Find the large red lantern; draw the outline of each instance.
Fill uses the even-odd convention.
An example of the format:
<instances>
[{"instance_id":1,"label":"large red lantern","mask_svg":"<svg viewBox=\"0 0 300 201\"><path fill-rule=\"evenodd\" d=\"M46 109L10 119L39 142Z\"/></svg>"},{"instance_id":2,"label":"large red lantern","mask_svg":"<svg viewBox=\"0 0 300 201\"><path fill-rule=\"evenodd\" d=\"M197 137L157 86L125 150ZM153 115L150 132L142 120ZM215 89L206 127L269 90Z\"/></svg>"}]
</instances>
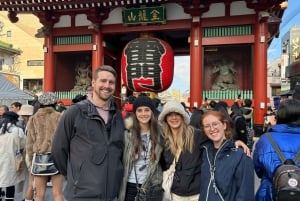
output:
<instances>
[{"instance_id":1,"label":"large red lantern","mask_svg":"<svg viewBox=\"0 0 300 201\"><path fill-rule=\"evenodd\" d=\"M172 83L174 70L174 56L173 51L168 43L162 40L152 37L142 37L133 40L128 43L125 47L122 54L121 64L122 70L122 75L123 81L127 88L133 91L139 92L143 91L147 91L160 92L165 90L169 88Z\"/></svg>"}]
</instances>

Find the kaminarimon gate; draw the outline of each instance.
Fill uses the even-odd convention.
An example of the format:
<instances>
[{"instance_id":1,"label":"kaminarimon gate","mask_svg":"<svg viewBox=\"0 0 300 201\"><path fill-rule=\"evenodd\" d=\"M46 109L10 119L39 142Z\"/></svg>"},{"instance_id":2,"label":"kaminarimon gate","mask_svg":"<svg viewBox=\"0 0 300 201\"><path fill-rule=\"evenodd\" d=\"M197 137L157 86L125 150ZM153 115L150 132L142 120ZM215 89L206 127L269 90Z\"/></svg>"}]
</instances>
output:
<instances>
[{"instance_id":1,"label":"kaminarimon gate","mask_svg":"<svg viewBox=\"0 0 300 201\"><path fill-rule=\"evenodd\" d=\"M37 35L45 38L44 47L44 91L61 91L80 90L82 85L89 80L90 73L97 67L103 64L112 65L121 76L121 62L123 50L127 43L144 35L149 35L164 41L170 46L175 56L182 55L190 55L190 62L190 83L190 107L200 107L204 98L229 100L237 98L237 93L244 97L253 99L254 115L254 126L259 129L263 124L268 100L267 93L267 49L273 38L279 36L279 27L284 10L287 6L287 0L143 0L33 0L0 0L0 11L8 11L8 17L11 22L18 22L18 13L32 13L38 17L43 26ZM116 97L121 95L122 81L118 78Z\"/></svg>"}]
</instances>

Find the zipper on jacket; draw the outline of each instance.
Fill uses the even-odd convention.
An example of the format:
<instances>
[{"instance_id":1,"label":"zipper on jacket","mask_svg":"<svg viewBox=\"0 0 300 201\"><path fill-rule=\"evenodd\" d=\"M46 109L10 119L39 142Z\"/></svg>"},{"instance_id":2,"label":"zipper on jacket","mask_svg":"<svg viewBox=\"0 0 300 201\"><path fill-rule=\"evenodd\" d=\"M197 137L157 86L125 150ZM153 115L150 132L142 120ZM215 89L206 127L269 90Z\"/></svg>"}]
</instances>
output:
<instances>
[{"instance_id":1,"label":"zipper on jacket","mask_svg":"<svg viewBox=\"0 0 300 201\"><path fill-rule=\"evenodd\" d=\"M103 136L106 141L107 147L109 148L110 141L108 140L110 140L107 132L105 123L101 116L100 115L98 116L94 116L90 118L97 121L100 123L101 127L104 127L103 131L102 129ZM109 161L107 161L106 166L106 176L105 183L108 184L109 180L108 182L108 176L107 178L108 172L108 167ZM107 198L107 189L108 185L106 185L105 186L105 190L104 191L105 195L104 196L106 200ZM109 157L107 157L107 160L109 160ZM109 154L109 153L110 152L106 153Z\"/></svg>"},{"instance_id":2,"label":"zipper on jacket","mask_svg":"<svg viewBox=\"0 0 300 201\"><path fill-rule=\"evenodd\" d=\"M225 141L217 151L214 158L213 163L213 165L212 165L208 155L208 150L206 146L204 146L204 147L206 151L206 156L208 160L210 168L210 172L211 176L209 184L207 190L206 200L208 200L209 191L211 184L214 186L212 186L216 194L218 194L218 195L222 201L224 201L224 199L216 184L215 179L215 172L216 168L215 166L217 157L220 151L223 147L228 141L226 141L226 143Z\"/></svg>"}]
</instances>

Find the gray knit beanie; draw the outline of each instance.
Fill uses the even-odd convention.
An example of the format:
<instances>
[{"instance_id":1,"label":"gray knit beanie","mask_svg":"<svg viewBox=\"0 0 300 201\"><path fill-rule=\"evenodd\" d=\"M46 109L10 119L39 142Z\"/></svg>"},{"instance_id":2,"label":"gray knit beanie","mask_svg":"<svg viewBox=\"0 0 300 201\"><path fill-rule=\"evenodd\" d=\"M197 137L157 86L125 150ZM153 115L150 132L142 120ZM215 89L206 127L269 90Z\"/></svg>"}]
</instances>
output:
<instances>
[{"instance_id":1,"label":"gray knit beanie","mask_svg":"<svg viewBox=\"0 0 300 201\"><path fill-rule=\"evenodd\" d=\"M56 93L51 92L47 92L43 94L38 97L38 99L39 103L45 106L50 105L56 104L57 100L58 100L55 94Z\"/></svg>"},{"instance_id":2,"label":"gray knit beanie","mask_svg":"<svg viewBox=\"0 0 300 201\"><path fill-rule=\"evenodd\" d=\"M171 101L166 102L163 107L162 112L160 114L158 118L159 122L164 123L162 122L166 121L166 117L169 113L174 112L180 114L183 118L185 123L189 125L190 119L187 113L182 105L179 101L175 100L171 100Z\"/></svg>"}]
</instances>

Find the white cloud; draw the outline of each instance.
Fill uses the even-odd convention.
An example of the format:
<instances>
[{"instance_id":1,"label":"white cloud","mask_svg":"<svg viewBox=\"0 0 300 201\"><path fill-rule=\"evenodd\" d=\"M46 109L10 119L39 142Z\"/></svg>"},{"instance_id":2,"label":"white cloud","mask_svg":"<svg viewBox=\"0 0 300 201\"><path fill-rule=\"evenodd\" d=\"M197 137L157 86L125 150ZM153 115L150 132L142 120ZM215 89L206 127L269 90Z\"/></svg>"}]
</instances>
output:
<instances>
[{"instance_id":1,"label":"white cloud","mask_svg":"<svg viewBox=\"0 0 300 201\"><path fill-rule=\"evenodd\" d=\"M174 75L172 84L168 90L174 89L174 88L178 89L182 92L183 92L188 89L189 89L190 85L190 61L189 56L176 56L174 62Z\"/></svg>"}]
</instances>

